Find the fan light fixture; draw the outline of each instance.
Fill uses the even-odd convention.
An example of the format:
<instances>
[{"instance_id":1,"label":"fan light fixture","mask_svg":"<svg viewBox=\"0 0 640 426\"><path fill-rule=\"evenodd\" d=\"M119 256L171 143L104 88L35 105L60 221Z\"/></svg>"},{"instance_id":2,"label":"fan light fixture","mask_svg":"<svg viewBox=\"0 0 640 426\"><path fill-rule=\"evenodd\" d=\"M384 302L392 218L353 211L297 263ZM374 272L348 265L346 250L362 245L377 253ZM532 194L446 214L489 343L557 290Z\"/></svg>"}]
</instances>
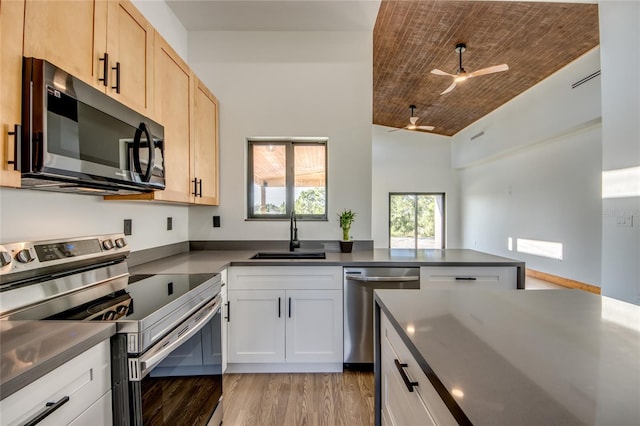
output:
<instances>
[{"instance_id":1,"label":"fan light fixture","mask_svg":"<svg viewBox=\"0 0 640 426\"><path fill-rule=\"evenodd\" d=\"M470 78L482 75L505 71L509 69L508 64L503 64L489 67L469 73L462 67L462 54L466 49L466 44L462 43L458 43L455 50L459 57L459 66L455 74L452 74L436 69L431 70L431 73L437 75L449 76L453 78L452 84L441 93L441 95L448 93L454 89L457 84L465 81Z\"/></svg>"}]
</instances>

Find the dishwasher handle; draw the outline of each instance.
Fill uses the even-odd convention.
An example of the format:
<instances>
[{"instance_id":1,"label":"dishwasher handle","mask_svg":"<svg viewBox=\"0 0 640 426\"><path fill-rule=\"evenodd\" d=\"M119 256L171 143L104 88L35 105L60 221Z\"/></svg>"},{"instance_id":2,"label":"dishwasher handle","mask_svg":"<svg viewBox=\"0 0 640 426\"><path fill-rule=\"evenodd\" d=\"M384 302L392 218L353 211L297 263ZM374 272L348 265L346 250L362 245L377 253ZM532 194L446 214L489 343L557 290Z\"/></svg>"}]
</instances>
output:
<instances>
[{"instance_id":1,"label":"dishwasher handle","mask_svg":"<svg viewBox=\"0 0 640 426\"><path fill-rule=\"evenodd\" d=\"M418 282L420 279L420 277L415 275L411 276L372 276L350 275L346 275L345 277L347 280L364 282Z\"/></svg>"}]
</instances>

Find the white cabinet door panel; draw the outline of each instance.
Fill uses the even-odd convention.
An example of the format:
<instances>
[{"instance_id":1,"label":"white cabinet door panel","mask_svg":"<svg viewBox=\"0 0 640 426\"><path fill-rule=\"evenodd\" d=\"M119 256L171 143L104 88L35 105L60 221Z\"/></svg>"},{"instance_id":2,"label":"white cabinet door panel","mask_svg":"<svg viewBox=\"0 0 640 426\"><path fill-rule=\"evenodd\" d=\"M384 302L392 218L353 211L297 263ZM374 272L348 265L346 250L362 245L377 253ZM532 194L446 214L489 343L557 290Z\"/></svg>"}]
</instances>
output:
<instances>
[{"instance_id":1,"label":"white cabinet door panel","mask_svg":"<svg viewBox=\"0 0 640 426\"><path fill-rule=\"evenodd\" d=\"M284 353L285 345L285 318L284 303L285 295L284 291L272 290L228 291L229 302L228 311L229 318L228 327L228 363L282 363L285 359Z\"/></svg>"},{"instance_id":2,"label":"white cabinet door panel","mask_svg":"<svg viewBox=\"0 0 640 426\"><path fill-rule=\"evenodd\" d=\"M286 351L286 362L342 362L343 357L342 314L342 290L287 290Z\"/></svg>"}]
</instances>

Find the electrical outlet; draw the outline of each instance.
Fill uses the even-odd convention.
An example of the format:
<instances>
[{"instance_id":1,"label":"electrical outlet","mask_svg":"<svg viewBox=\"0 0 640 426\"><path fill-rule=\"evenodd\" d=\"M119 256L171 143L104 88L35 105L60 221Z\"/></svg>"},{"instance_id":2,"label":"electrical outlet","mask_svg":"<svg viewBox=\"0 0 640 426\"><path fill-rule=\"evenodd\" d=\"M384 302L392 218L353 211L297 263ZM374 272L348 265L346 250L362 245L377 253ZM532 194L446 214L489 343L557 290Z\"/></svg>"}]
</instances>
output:
<instances>
[{"instance_id":1,"label":"electrical outlet","mask_svg":"<svg viewBox=\"0 0 640 426\"><path fill-rule=\"evenodd\" d=\"M167 222L166 229L168 230L172 230L172 217L167 217Z\"/></svg>"},{"instance_id":2,"label":"electrical outlet","mask_svg":"<svg viewBox=\"0 0 640 426\"><path fill-rule=\"evenodd\" d=\"M132 220L130 219L124 219L124 231L123 231L125 235L132 235Z\"/></svg>"},{"instance_id":3,"label":"electrical outlet","mask_svg":"<svg viewBox=\"0 0 640 426\"><path fill-rule=\"evenodd\" d=\"M616 225L619 227L633 227L633 215L629 214L626 214L622 215L616 216Z\"/></svg>"},{"instance_id":4,"label":"electrical outlet","mask_svg":"<svg viewBox=\"0 0 640 426\"><path fill-rule=\"evenodd\" d=\"M213 216L213 227L219 227L221 226L220 221L220 216Z\"/></svg>"}]
</instances>

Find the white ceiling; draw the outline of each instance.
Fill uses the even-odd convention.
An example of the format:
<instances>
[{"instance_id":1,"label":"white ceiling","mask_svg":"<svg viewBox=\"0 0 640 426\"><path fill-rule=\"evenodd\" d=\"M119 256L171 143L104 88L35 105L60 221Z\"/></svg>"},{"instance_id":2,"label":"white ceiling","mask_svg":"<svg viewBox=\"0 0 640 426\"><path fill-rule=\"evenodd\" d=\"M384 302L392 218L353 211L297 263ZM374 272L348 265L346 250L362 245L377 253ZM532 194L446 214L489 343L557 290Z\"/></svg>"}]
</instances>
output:
<instances>
[{"instance_id":1,"label":"white ceiling","mask_svg":"<svg viewBox=\"0 0 640 426\"><path fill-rule=\"evenodd\" d=\"M333 31L372 31L375 23L381 0L285 0L281 1L263 0L165 0L169 6L188 31Z\"/></svg>"}]
</instances>

